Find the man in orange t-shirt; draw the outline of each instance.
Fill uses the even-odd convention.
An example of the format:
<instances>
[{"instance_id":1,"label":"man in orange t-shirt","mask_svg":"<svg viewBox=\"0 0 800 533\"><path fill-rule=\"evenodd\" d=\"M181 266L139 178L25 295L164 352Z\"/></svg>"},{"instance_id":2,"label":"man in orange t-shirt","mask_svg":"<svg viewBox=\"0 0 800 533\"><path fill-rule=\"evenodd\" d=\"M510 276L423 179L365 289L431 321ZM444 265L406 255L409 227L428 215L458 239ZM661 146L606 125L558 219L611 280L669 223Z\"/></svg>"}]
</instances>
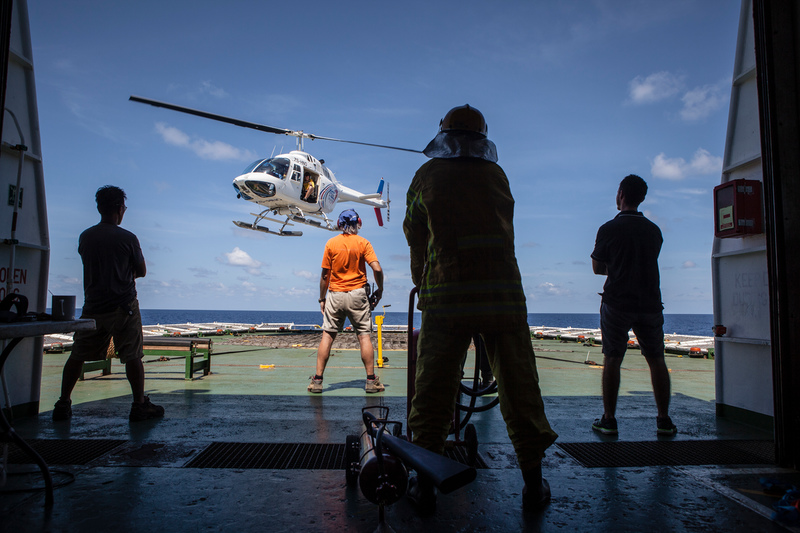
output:
<instances>
[{"instance_id":1,"label":"man in orange t-shirt","mask_svg":"<svg viewBox=\"0 0 800 533\"><path fill-rule=\"evenodd\" d=\"M383 272L370 242L357 234L362 222L355 210L345 210L340 215L336 226L343 232L326 243L322 263L319 301L323 315L323 332L317 355L316 371L308 387L309 392L322 393L323 374L328 361L332 344L337 335L343 328L345 317L349 319L359 341L361 356L367 375L365 390L368 394L384 391L384 386L374 372L374 351L371 340L371 309L368 292L367 263L372 268L377 288L374 294L375 303L380 300L383 290Z\"/></svg>"}]
</instances>

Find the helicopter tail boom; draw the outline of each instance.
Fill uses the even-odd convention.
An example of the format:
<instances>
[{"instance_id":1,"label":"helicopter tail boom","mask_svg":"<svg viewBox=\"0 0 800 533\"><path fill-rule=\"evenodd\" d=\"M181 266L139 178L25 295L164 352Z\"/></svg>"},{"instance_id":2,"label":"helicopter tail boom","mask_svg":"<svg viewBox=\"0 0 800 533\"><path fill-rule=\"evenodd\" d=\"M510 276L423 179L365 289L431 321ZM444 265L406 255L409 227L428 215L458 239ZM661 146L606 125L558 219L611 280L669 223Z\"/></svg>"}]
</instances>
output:
<instances>
[{"instance_id":1,"label":"helicopter tail boom","mask_svg":"<svg viewBox=\"0 0 800 533\"><path fill-rule=\"evenodd\" d=\"M385 180L381 177L376 193L364 194L360 192L338 184L339 192L339 201L347 201L359 203L372 206L375 210L377 221L379 226L383 226L383 218L380 209L387 209L387 221L388 217L389 200L388 197L388 187L385 201L383 198L383 192Z\"/></svg>"},{"instance_id":2,"label":"helicopter tail boom","mask_svg":"<svg viewBox=\"0 0 800 533\"><path fill-rule=\"evenodd\" d=\"M348 187L338 184L339 194L338 201L346 201L359 203L382 209L388 207L387 201L383 200L381 192L383 187L383 180L381 180L381 185L379 185L379 192L377 193L364 194Z\"/></svg>"}]
</instances>

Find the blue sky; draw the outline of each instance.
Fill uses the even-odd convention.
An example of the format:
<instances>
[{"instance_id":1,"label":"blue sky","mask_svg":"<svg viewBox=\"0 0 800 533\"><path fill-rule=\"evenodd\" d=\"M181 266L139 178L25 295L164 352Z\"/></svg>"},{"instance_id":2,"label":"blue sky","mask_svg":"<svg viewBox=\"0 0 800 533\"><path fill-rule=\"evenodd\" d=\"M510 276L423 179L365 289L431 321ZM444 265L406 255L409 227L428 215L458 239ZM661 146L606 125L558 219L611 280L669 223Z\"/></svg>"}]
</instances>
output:
<instances>
[{"instance_id":1,"label":"blue sky","mask_svg":"<svg viewBox=\"0 0 800 533\"><path fill-rule=\"evenodd\" d=\"M237 199L231 182L252 160L295 148L291 138L258 132L127 101L132 94L264 124L343 139L422 149L437 131L439 120L451 107L467 103L483 111L516 200L516 250L531 313L597 312L604 277L592 275L590 257L598 227L616 214L614 199L619 180L630 172L643 176L651 189L640 209L663 229L664 241L660 264L666 313L711 313L712 188L720 182L739 12L739 3L728 0L681 0L662 2L615 0L542 2L524 1L359 2L155 1L125 2L32 0L29 5L51 243L50 291L82 295L82 269L76 241L81 231L99 221L93 194L100 185L115 184L127 190L129 208L122 225L139 236L149 273L137 282L141 307L175 309L316 310L322 248L333 233L303 227L303 238L283 238L236 228L231 220L249 221L254 205ZM391 211L387 227L378 228L371 209L362 206L363 235L372 242L387 276L384 303L405 311L411 286L407 248L402 230L405 193L416 169L427 159L423 155L333 142L306 142L305 150L324 160L340 182L363 192L373 192L382 176L390 183ZM454 199L481 191L453 190Z\"/></svg>"}]
</instances>

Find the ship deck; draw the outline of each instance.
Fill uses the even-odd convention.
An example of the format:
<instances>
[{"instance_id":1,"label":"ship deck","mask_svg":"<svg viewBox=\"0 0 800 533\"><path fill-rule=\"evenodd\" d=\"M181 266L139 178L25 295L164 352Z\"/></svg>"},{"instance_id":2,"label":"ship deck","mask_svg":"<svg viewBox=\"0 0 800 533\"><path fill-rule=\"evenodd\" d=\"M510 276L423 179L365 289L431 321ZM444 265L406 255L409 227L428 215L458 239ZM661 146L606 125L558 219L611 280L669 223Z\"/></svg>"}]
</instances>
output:
<instances>
[{"instance_id":1,"label":"ship deck","mask_svg":"<svg viewBox=\"0 0 800 533\"><path fill-rule=\"evenodd\" d=\"M315 345L286 348L225 344L225 337L215 338L210 375L186 382L183 359L145 357L147 395L166 409L165 419L131 423L127 419L131 399L122 364L115 364L110 375L91 374L75 388L72 421L53 423L50 411L59 394L60 374L67 354L46 354L43 368L40 415L14 421L16 432L40 450L51 466L56 485L54 506L48 511L35 464L10 464L11 469L35 473L10 477L0 496L0 529L4 531L376 531L379 509L345 481L345 472L335 458L303 458L301 452L344 443L347 436L359 433L361 407L387 405L394 419L406 422L406 351L383 351L387 363L378 371L387 390L374 396L363 393L364 373L357 351L334 348L321 396L307 393L308 376L314 372ZM439 498L436 515L421 519L406 498L386 508L386 522L397 531L641 531L655 528L662 531L787 531L769 517L777 497L764 494L758 480L764 476L800 486L800 473L775 467L770 432L715 416L713 359L667 356L673 384L671 415L680 432L672 439L656 438L655 409L646 364L637 350L630 350L623 365L618 438L602 437L591 430L591 422L602 413L600 378L602 359L599 346L541 338L534 341L547 415L559 437L542 464L553 493L552 503L540 514L521 511L522 479L498 408L471 416L477 431L480 457L485 464L472 484ZM299 460L283 464L271 462L268 444L281 445ZM467 374L472 375L474 364L468 359Z\"/></svg>"}]
</instances>

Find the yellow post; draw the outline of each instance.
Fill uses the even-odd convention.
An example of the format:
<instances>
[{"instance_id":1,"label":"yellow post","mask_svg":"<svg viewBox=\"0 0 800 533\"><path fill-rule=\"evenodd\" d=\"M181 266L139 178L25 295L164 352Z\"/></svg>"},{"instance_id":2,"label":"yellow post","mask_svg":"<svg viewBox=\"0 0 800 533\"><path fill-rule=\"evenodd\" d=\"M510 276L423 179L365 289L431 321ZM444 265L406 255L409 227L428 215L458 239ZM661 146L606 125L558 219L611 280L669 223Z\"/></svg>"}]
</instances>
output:
<instances>
[{"instance_id":1,"label":"yellow post","mask_svg":"<svg viewBox=\"0 0 800 533\"><path fill-rule=\"evenodd\" d=\"M382 344L382 326L384 319L384 315L379 315L375 317L375 321L377 328L377 338L378 360L377 365L380 369L383 367Z\"/></svg>"},{"instance_id":2,"label":"yellow post","mask_svg":"<svg viewBox=\"0 0 800 533\"><path fill-rule=\"evenodd\" d=\"M377 327L378 360L377 365L379 368L383 368L382 341L382 326L385 318L386 308L391 306L391 304L382 306L384 315L379 315L375 317L375 323Z\"/></svg>"}]
</instances>

